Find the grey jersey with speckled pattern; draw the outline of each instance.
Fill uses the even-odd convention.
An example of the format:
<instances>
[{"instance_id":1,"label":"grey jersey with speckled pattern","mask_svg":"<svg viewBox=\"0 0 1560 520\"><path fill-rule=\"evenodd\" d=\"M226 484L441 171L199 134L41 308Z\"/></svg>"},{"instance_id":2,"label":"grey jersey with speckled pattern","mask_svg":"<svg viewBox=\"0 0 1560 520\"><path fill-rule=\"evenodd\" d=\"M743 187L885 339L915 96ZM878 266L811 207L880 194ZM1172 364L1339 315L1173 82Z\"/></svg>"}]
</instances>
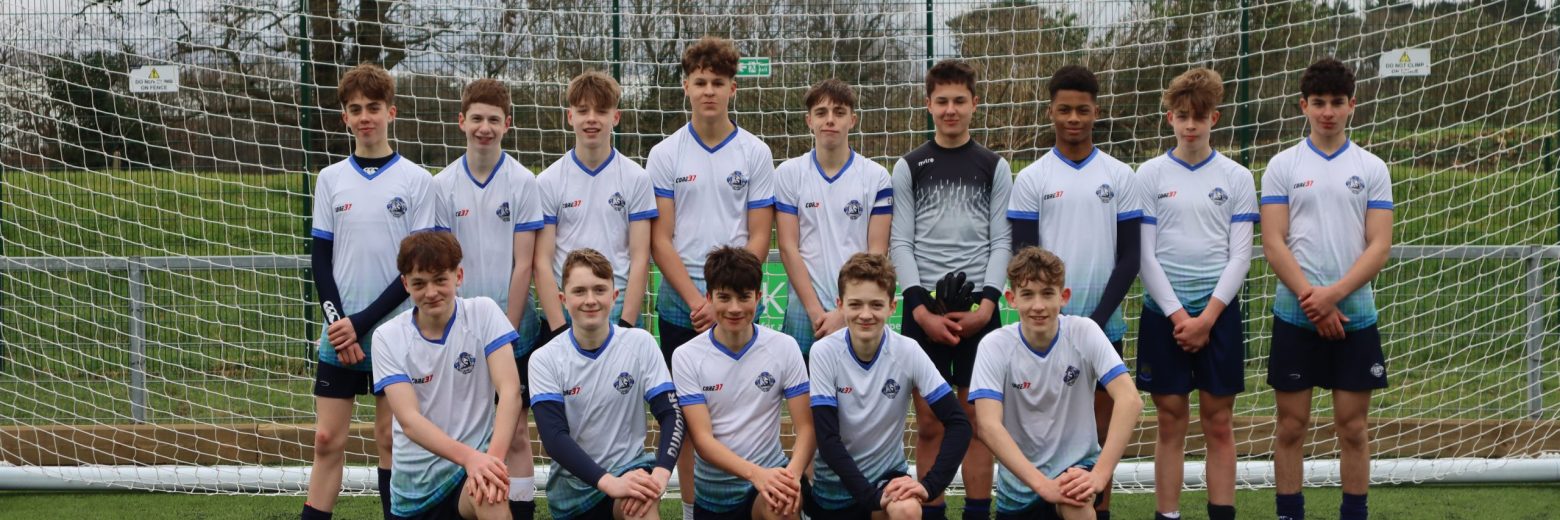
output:
<instances>
[{"instance_id":1,"label":"grey jersey with speckled pattern","mask_svg":"<svg viewBox=\"0 0 1560 520\"><path fill-rule=\"evenodd\" d=\"M983 286L1003 289L1007 264L1011 256L1010 227L1005 215L1012 184L1011 170L1008 161L972 140L957 148L943 148L931 140L907 154L896 163L891 177L894 210L891 232L891 257L895 265L901 289L919 285L931 290L946 273L963 271L970 281L983 280Z\"/></svg>"}]
</instances>

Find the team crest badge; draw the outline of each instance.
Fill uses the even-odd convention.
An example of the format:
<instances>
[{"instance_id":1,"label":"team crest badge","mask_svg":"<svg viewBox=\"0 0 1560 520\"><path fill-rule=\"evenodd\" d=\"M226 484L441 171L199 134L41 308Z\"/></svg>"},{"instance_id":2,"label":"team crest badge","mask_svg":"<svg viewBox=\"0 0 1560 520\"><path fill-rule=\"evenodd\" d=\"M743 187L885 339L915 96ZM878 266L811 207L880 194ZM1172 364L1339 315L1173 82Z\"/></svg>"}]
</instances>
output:
<instances>
[{"instance_id":1,"label":"team crest badge","mask_svg":"<svg viewBox=\"0 0 1560 520\"><path fill-rule=\"evenodd\" d=\"M1063 380L1066 385L1073 386L1080 374L1080 370L1074 366L1069 365L1065 372Z\"/></svg>"},{"instance_id":2,"label":"team crest badge","mask_svg":"<svg viewBox=\"0 0 1560 520\"><path fill-rule=\"evenodd\" d=\"M902 389L901 385L899 385L895 379L891 378L886 380L881 390L884 396L890 399L895 399Z\"/></svg>"},{"instance_id":3,"label":"team crest badge","mask_svg":"<svg viewBox=\"0 0 1560 520\"><path fill-rule=\"evenodd\" d=\"M853 220L857 220L863 214L864 210L862 203L858 200L851 200L844 208L844 213Z\"/></svg>"},{"instance_id":4,"label":"team crest badge","mask_svg":"<svg viewBox=\"0 0 1560 520\"><path fill-rule=\"evenodd\" d=\"M1383 365L1379 363L1374 363L1370 368L1370 372L1373 377L1383 377L1385 373L1385 369Z\"/></svg>"},{"instance_id":5,"label":"team crest badge","mask_svg":"<svg viewBox=\"0 0 1560 520\"><path fill-rule=\"evenodd\" d=\"M399 218L405 214L407 210L407 205L404 199L398 196L393 198L386 204L386 208L392 217Z\"/></svg>"},{"instance_id":6,"label":"team crest badge","mask_svg":"<svg viewBox=\"0 0 1560 520\"><path fill-rule=\"evenodd\" d=\"M1365 187L1363 181L1357 176L1352 176L1346 181L1346 185L1351 192L1358 195Z\"/></svg>"},{"instance_id":7,"label":"team crest badge","mask_svg":"<svg viewBox=\"0 0 1560 520\"><path fill-rule=\"evenodd\" d=\"M634 378L627 372L621 372L614 383L613 387L621 394L625 395L629 393L635 384Z\"/></svg>"},{"instance_id":8,"label":"team crest badge","mask_svg":"<svg viewBox=\"0 0 1560 520\"><path fill-rule=\"evenodd\" d=\"M726 181L731 188L736 191L739 191L745 188L748 183L748 178L742 174L741 170L735 170L727 177Z\"/></svg>"},{"instance_id":9,"label":"team crest badge","mask_svg":"<svg viewBox=\"0 0 1560 520\"><path fill-rule=\"evenodd\" d=\"M456 370L463 374L469 374L473 371L475 363L475 357L467 352L461 352L453 366Z\"/></svg>"},{"instance_id":10,"label":"team crest badge","mask_svg":"<svg viewBox=\"0 0 1560 520\"><path fill-rule=\"evenodd\" d=\"M1216 205L1222 206L1228 199L1227 193L1220 187L1215 187L1208 195L1209 199Z\"/></svg>"},{"instance_id":11,"label":"team crest badge","mask_svg":"<svg viewBox=\"0 0 1560 520\"><path fill-rule=\"evenodd\" d=\"M768 371L764 371L755 379L755 384L761 391L766 392L770 391L774 387L776 380Z\"/></svg>"},{"instance_id":12,"label":"team crest badge","mask_svg":"<svg viewBox=\"0 0 1560 520\"><path fill-rule=\"evenodd\" d=\"M609 198L608 205L616 211L622 212L626 206L626 202L619 192L614 192Z\"/></svg>"},{"instance_id":13,"label":"team crest badge","mask_svg":"<svg viewBox=\"0 0 1560 520\"><path fill-rule=\"evenodd\" d=\"M511 211L509 202L505 202L500 205L496 211L497 216L504 222L511 222Z\"/></svg>"},{"instance_id":14,"label":"team crest badge","mask_svg":"<svg viewBox=\"0 0 1560 520\"><path fill-rule=\"evenodd\" d=\"M1116 196L1112 188L1109 184L1102 184L1096 189L1095 193L1102 203L1109 203Z\"/></svg>"}]
</instances>

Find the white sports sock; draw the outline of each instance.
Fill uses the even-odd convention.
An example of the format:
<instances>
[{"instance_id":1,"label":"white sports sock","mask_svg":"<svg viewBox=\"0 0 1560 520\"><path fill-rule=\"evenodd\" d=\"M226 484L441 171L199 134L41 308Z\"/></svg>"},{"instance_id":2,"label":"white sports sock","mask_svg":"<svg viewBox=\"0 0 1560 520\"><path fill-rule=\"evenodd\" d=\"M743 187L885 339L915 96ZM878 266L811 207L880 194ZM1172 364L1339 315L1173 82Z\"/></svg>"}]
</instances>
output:
<instances>
[{"instance_id":1,"label":"white sports sock","mask_svg":"<svg viewBox=\"0 0 1560 520\"><path fill-rule=\"evenodd\" d=\"M683 520L694 520L694 505L684 502L682 504Z\"/></svg>"},{"instance_id":2,"label":"white sports sock","mask_svg":"<svg viewBox=\"0 0 1560 520\"><path fill-rule=\"evenodd\" d=\"M534 477L511 477L508 498L511 501L529 502L534 500L535 490L535 482Z\"/></svg>"}]
</instances>

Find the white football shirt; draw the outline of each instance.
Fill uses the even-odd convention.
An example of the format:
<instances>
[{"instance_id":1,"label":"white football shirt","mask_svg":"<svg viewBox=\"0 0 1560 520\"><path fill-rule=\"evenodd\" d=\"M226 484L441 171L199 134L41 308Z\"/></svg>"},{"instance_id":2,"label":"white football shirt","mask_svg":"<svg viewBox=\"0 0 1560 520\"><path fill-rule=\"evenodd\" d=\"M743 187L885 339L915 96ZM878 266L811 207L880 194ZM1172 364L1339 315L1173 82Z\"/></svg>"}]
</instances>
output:
<instances>
[{"instance_id":1,"label":"white football shirt","mask_svg":"<svg viewBox=\"0 0 1560 520\"><path fill-rule=\"evenodd\" d=\"M1072 290L1071 301L1062 309L1064 314L1088 317L1099 304L1116 261L1116 226L1118 222L1142 217L1145 203L1131 168L1098 148L1080 162L1074 163L1054 149L1020 172L1015 181L1008 212L1008 219L1038 221L1039 232L1038 245L1056 254L1066 265L1066 286ZM1105 331L1111 341L1120 341L1127 329L1119 306L1112 314Z\"/></svg>"},{"instance_id":2,"label":"white football shirt","mask_svg":"<svg viewBox=\"0 0 1560 520\"><path fill-rule=\"evenodd\" d=\"M613 150L607 161L592 170L580 162L573 151L544 170L537 181L541 188L544 224L556 227L556 248L553 261L554 279L561 283L563 264L569 252L583 248L596 249L612 262L616 288L621 291L626 289L631 260L629 246L629 226L631 222L657 218L658 214L649 177L640 165Z\"/></svg>"},{"instance_id":3,"label":"white football shirt","mask_svg":"<svg viewBox=\"0 0 1560 520\"><path fill-rule=\"evenodd\" d=\"M878 351L870 361L862 362L855 354L848 328L820 339L813 347L810 360L810 398L812 406L832 406L838 408L839 426L845 447L861 472L869 479L878 478L892 470L907 471L904 440L905 419L910 410L913 395L920 395L932 403L951 393L952 389L917 342L885 328L883 339ZM855 501L837 475L820 456L815 461L814 494L826 509L845 509Z\"/></svg>"},{"instance_id":4,"label":"white football shirt","mask_svg":"<svg viewBox=\"0 0 1560 520\"><path fill-rule=\"evenodd\" d=\"M834 309L837 296L837 274L850 255L868 250L868 225L872 216L892 214L892 193L888 170L854 151L841 170L832 178L826 175L816 159L816 150L782 163L777 170L776 208L779 212L796 215L799 227L799 250L821 304L827 310ZM797 299L795 291L790 290L790 302Z\"/></svg>"},{"instance_id":5,"label":"white football shirt","mask_svg":"<svg viewBox=\"0 0 1560 520\"><path fill-rule=\"evenodd\" d=\"M1325 155L1308 140L1282 151L1271 160L1263 177L1261 204L1283 204L1289 207L1289 227L1286 241L1309 283L1323 285L1335 283L1342 278L1363 253L1365 246L1365 214L1368 209L1394 210L1390 175L1386 163L1376 156L1349 141L1331 155ZM1376 323L1377 313L1371 283L1366 284L1337 303L1340 311L1352 320L1343 324L1347 331L1361 330ZM1295 294L1280 282L1274 302L1274 315L1290 324L1314 330L1315 326L1306 318Z\"/></svg>"},{"instance_id":6,"label":"white football shirt","mask_svg":"<svg viewBox=\"0 0 1560 520\"><path fill-rule=\"evenodd\" d=\"M1199 164L1188 164L1169 152L1149 160L1139 167L1136 175L1147 196L1143 223L1155 226L1155 256L1162 268L1180 306L1195 315L1205 308L1231 256L1230 243L1231 224L1254 223L1259 220L1253 176L1245 167L1215 151ZM1162 315L1169 314L1152 298L1145 298L1145 308ZM1229 303L1231 295L1226 295L1220 299Z\"/></svg>"},{"instance_id":7,"label":"white football shirt","mask_svg":"<svg viewBox=\"0 0 1560 520\"><path fill-rule=\"evenodd\" d=\"M1003 402L1003 425L1029 461L1049 478L1054 478L1073 465L1092 465L1100 452L1093 407L1096 382L1102 386L1128 371L1099 327L1089 318L1061 316L1057 335L1043 353L1022 338L1019 323L1004 326L982 339L976 356L969 400L994 399ZM1036 494L1004 466L998 473L998 511L1013 512L1016 504L1032 504Z\"/></svg>"},{"instance_id":8,"label":"white football shirt","mask_svg":"<svg viewBox=\"0 0 1560 520\"><path fill-rule=\"evenodd\" d=\"M796 341L791 336L754 324L754 337L734 353L714 339L714 328L674 350L672 368L679 404L685 407L702 403L708 408L714 437L740 457L764 467L779 467L789 463L780 444L780 414L788 399L809 394L810 387L805 365ZM742 502L751 486L747 481L717 468L696 454L695 479L698 505L714 512L729 512Z\"/></svg>"},{"instance_id":9,"label":"white football shirt","mask_svg":"<svg viewBox=\"0 0 1560 520\"><path fill-rule=\"evenodd\" d=\"M720 246L744 247L749 239L747 212L751 209L764 208L774 204L774 166L770 148L752 134L739 127L715 147L705 147L690 122L653 147L647 159L646 171L650 175L655 196L672 199L676 211L673 235L673 243L692 278L703 281L704 262L709 251Z\"/></svg>"},{"instance_id":10,"label":"white football shirt","mask_svg":"<svg viewBox=\"0 0 1560 520\"><path fill-rule=\"evenodd\" d=\"M396 154L386 165L371 172L363 169L351 157L324 168L317 178L314 195L311 233L314 237L332 241L332 269L342 302L343 317L365 310L399 275L396 259L401 241L412 232L433 229L435 225L435 202L431 176L427 171ZM327 346L318 349L320 361L339 366L335 350ZM350 368L366 371L371 370L372 354L370 346L364 343L365 360ZM411 307L410 302L404 302L392 312L392 316ZM360 337L369 331L359 331Z\"/></svg>"},{"instance_id":11,"label":"white football shirt","mask_svg":"<svg viewBox=\"0 0 1560 520\"><path fill-rule=\"evenodd\" d=\"M671 398L675 388L655 338L642 329L608 326L612 329L605 343L596 350L581 350L571 331L560 335L535 351L530 359L529 388L532 403L553 402L563 403L571 438L594 461L609 472L632 465L646 455L646 409L652 397ZM587 502L597 497L595 482L584 482L554 461L547 491L550 505L564 511L589 508Z\"/></svg>"},{"instance_id":12,"label":"white football shirt","mask_svg":"<svg viewBox=\"0 0 1560 520\"><path fill-rule=\"evenodd\" d=\"M373 337L378 352L373 361L374 391L379 392L392 385L406 383L415 389L420 414L450 437L479 451L486 450L494 428L496 405L492 397L497 392L488 367L490 356L519 337L502 311L489 297L457 298L454 311L440 339L424 337L415 320L415 308L397 315L375 330ZM401 516L412 516L434 506L456 489L466 474L460 463L444 459L411 440L398 420L393 422L393 443L392 512ZM513 357L505 356L499 362L513 362Z\"/></svg>"}]
</instances>

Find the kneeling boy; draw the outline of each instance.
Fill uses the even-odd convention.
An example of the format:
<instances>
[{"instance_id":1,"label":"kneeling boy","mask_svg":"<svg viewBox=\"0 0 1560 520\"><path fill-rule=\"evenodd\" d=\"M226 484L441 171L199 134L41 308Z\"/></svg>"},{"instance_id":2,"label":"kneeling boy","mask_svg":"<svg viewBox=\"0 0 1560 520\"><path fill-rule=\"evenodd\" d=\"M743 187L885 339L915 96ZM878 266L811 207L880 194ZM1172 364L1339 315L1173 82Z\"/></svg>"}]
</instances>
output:
<instances>
[{"instance_id":1,"label":"kneeling boy","mask_svg":"<svg viewBox=\"0 0 1560 520\"><path fill-rule=\"evenodd\" d=\"M886 320L894 314L895 269L883 254L857 253L844 263L838 274L836 307L848 328L818 340L811 362L811 401L821 460L816 466L808 517L823 519L921 519L923 503L939 497L958 469L970 440L971 428L956 395L918 343L886 328ZM945 431L935 463L919 482L907 473L904 440L905 420L914 394L925 398Z\"/></svg>"},{"instance_id":2,"label":"kneeling boy","mask_svg":"<svg viewBox=\"0 0 1560 520\"><path fill-rule=\"evenodd\" d=\"M455 294L463 279L461 248L453 235L444 231L413 234L402 241L396 264L415 308L388 320L374 332L374 392L384 392L394 417L393 477L390 486L392 515L408 519L509 519L507 498L509 478L504 460L520 411L520 383L510 344L519 337L501 308L489 297L460 298ZM472 398L498 394L497 406L490 398Z\"/></svg>"},{"instance_id":3,"label":"kneeling boy","mask_svg":"<svg viewBox=\"0 0 1560 520\"><path fill-rule=\"evenodd\" d=\"M682 438L682 423L671 378L655 339L643 329L614 326L611 316L617 296L613 266L604 255L590 248L569 252L562 265L562 303L573 326L537 350L530 360L530 391L543 446L554 461L545 491L552 519L658 519L659 499L676 464ZM646 403L658 420L661 432L655 458L645 452L646 427L645 414Z\"/></svg>"},{"instance_id":4,"label":"kneeling boy","mask_svg":"<svg viewBox=\"0 0 1560 520\"><path fill-rule=\"evenodd\" d=\"M982 341L975 362L969 399L975 404L978 434L1000 462L996 499L997 519L1046 518L1095 519L1092 503L1096 494L1105 491L1143 406L1123 362L1100 327L1090 319L1059 314L1072 293L1064 287L1065 271L1061 259L1049 252L1031 245L1017 253L1008 266L1008 301L1018 312L1020 322L995 331ZM1103 449L1097 439L1093 408L1095 382L1104 387L1115 403Z\"/></svg>"}]
</instances>

